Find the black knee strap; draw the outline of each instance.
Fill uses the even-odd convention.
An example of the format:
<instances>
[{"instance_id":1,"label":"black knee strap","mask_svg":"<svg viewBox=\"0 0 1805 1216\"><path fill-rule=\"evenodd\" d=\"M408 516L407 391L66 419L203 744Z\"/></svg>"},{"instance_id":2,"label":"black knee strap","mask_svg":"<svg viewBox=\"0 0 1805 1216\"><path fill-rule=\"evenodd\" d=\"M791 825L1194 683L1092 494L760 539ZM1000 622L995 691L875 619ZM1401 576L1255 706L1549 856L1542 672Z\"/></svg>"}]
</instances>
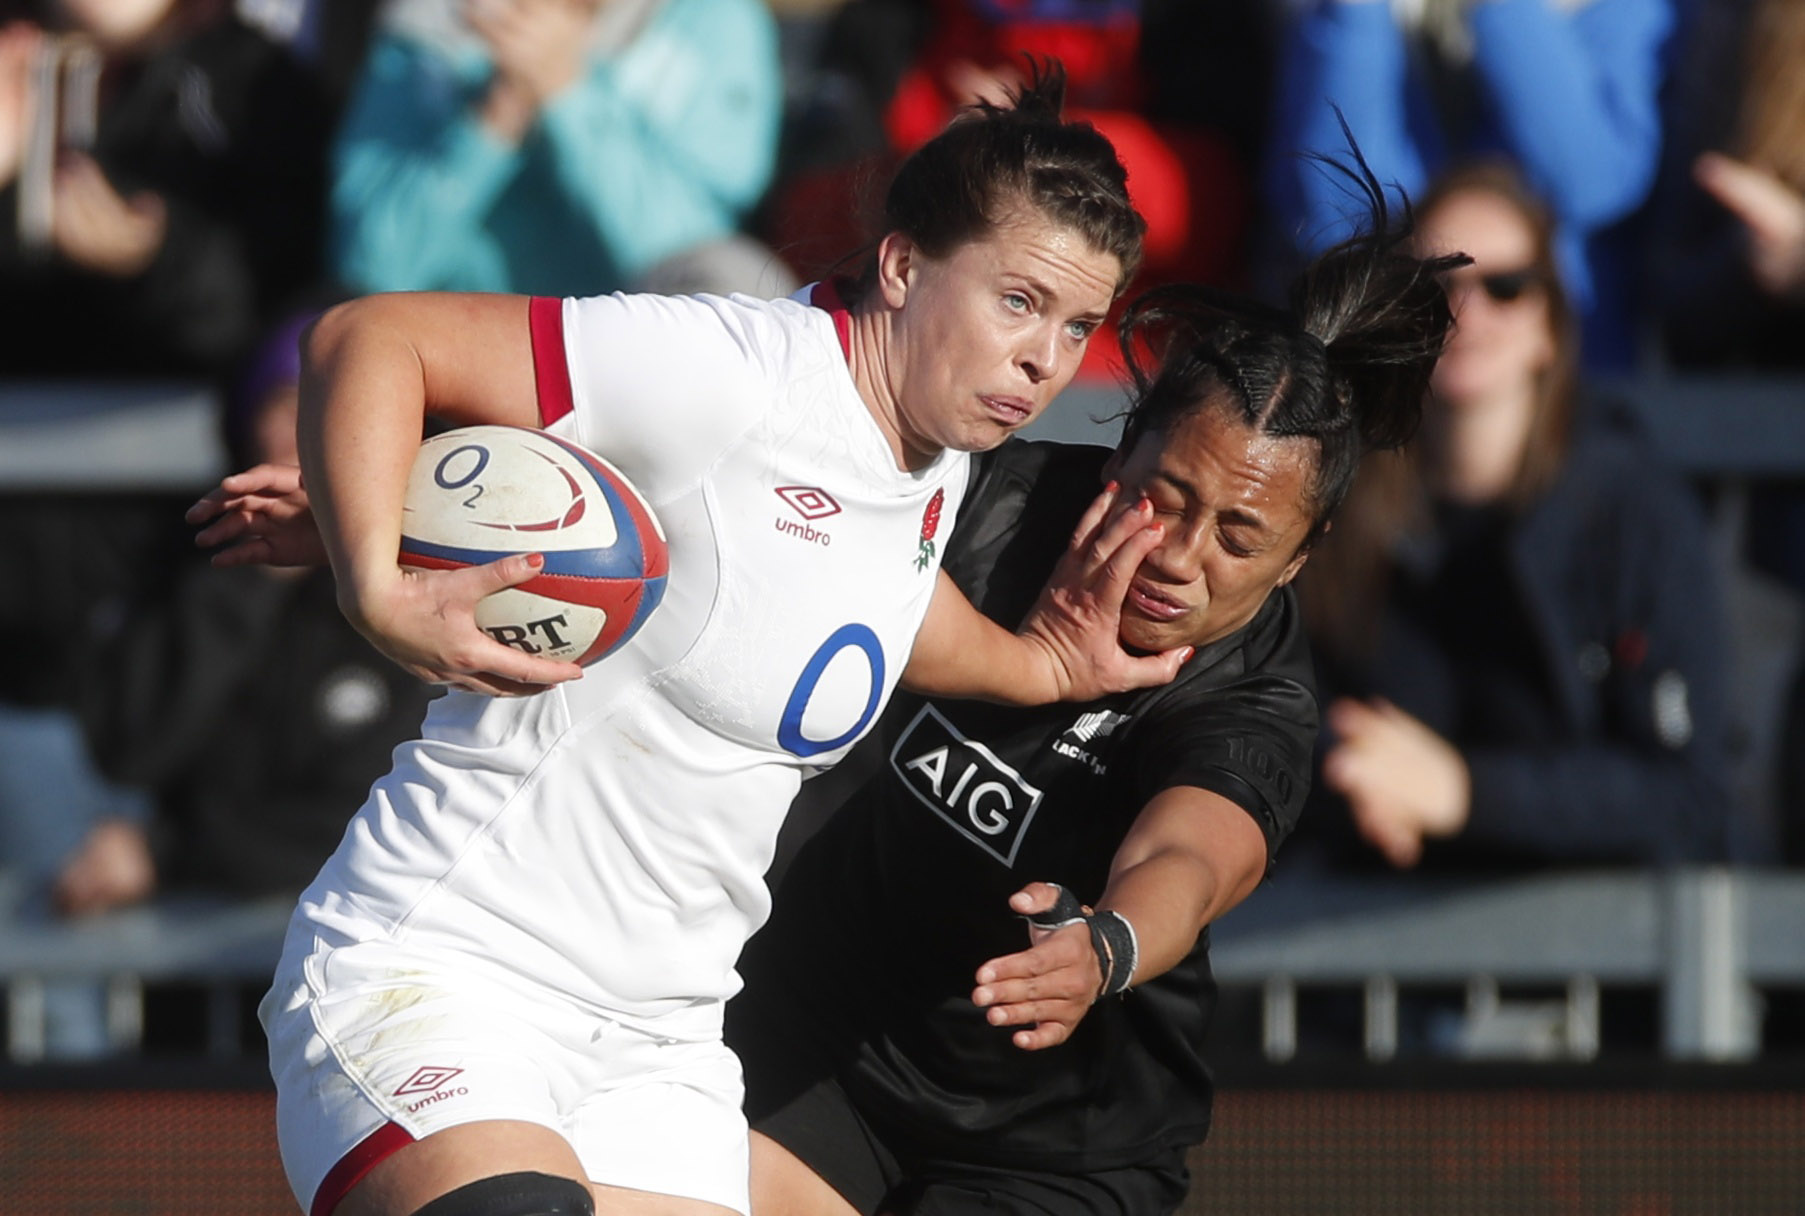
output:
<instances>
[{"instance_id":1,"label":"black knee strap","mask_svg":"<svg viewBox=\"0 0 1805 1216\"><path fill-rule=\"evenodd\" d=\"M489 1177L465 1185L443 1195L417 1210L414 1216L594 1216L593 1196L588 1185L570 1179L537 1172L522 1171Z\"/></svg>"}]
</instances>

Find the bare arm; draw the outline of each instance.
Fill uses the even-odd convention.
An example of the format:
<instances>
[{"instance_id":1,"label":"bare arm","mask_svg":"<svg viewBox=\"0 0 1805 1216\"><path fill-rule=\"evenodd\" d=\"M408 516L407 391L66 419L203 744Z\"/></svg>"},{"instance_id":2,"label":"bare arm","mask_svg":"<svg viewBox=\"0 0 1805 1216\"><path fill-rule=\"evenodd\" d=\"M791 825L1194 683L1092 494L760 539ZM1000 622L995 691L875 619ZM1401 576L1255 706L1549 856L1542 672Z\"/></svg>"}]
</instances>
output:
<instances>
[{"instance_id":1,"label":"bare arm","mask_svg":"<svg viewBox=\"0 0 1805 1216\"><path fill-rule=\"evenodd\" d=\"M1266 838L1246 810L1218 794L1184 785L1163 790L1144 807L1117 852L1100 908L1120 913L1133 928L1139 948L1132 982L1142 983L1164 973L1187 956L1205 926L1244 899L1259 883L1268 861ZM986 962L977 972L973 999L993 1025L1021 1025L1012 1042L1029 1051L1065 1042L1097 998L1103 978L1088 926L1074 925L1048 933L1029 950ZM1010 907L1020 915L1050 908L1056 888L1033 882L1010 898Z\"/></svg>"},{"instance_id":2,"label":"bare arm","mask_svg":"<svg viewBox=\"0 0 1805 1216\"><path fill-rule=\"evenodd\" d=\"M1077 527L1071 545L1021 628L1013 634L980 614L943 570L902 677L903 686L920 693L1025 705L1088 700L1110 693L1168 683L1191 652L1188 647L1149 656L1132 656L1119 644L1120 607L1139 564L1163 536L1146 503L1120 504L1113 485L1096 499Z\"/></svg>"},{"instance_id":3,"label":"bare arm","mask_svg":"<svg viewBox=\"0 0 1805 1216\"><path fill-rule=\"evenodd\" d=\"M405 572L396 563L406 480L427 413L460 424L491 423L534 427L539 423L526 297L420 293L371 296L336 307L319 320L305 341L298 428L302 470L313 514L338 581L340 606L352 623L391 658L421 678L487 692L530 692L581 674L575 665L538 659L497 643L474 626L473 607L485 595L533 576L533 557L515 557L465 571Z\"/></svg>"}]
</instances>

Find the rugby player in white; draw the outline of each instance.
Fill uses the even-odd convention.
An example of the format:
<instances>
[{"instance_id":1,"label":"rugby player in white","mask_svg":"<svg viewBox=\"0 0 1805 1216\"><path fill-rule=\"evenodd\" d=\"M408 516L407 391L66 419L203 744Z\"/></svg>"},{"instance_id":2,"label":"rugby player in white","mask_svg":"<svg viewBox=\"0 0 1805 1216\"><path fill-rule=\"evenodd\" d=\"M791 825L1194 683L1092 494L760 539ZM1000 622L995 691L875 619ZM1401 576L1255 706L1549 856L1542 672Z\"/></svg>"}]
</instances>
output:
<instances>
[{"instance_id":1,"label":"rugby player in white","mask_svg":"<svg viewBox=\"0 0 1805 1216\"><path fill-rule=\"evenodd\" d=\"M1013 111L986 109L929 143L900 171L888 204L891 228L850 304L620 296L567 302L450 295L371 297L328 313L308 340L301 437L308 492L348 617L404 668L454 688L374 791L299 908L263 1018L270 1037L283 1157L298 1198L316 1216L549 1216L570 1213L747 1211L746 1140L737 1063L719 1040L721 1005L738 986L732 961L767 911L763 880L778 823L804 775L836 760L872 722L900 675L927 691L1036 703L1169 680L1186 651L1134 658L1118 646L1116 616L1127 579L1160 535L1144 504L1122 504L1018 637L986 622L940 574L932 533L964 492L964 452L992 447L1035 417L1067 382L1138 258L1140 233L1113 150L1088 127L1059 121L1057 77L1031 83ZM546 425L608 456L646 495L666 528L672 565L664 603L630 644L588 673L502 646L475 629L470 611L480 596L533 575L526 556L462 572L405 573L396 566L402 488L426 412L454 422ZM196 510L223 516L201 539L237 541L240 560L295 560L298 482L272 475L229 481Z\"/></svg>"}]
</instances>

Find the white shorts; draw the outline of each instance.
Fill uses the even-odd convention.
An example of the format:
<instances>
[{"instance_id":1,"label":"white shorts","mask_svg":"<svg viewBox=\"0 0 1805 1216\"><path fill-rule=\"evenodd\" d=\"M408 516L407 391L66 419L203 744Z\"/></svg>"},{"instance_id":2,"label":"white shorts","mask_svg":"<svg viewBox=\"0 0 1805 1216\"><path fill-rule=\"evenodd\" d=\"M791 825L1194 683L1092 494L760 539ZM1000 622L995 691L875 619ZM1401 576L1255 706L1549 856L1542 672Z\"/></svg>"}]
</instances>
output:
<instances>
[{"instance_id":1,"label":"white shorts","mask_svg":"<svg viewBox=\"0 0 1805 1216\"><path fill-rule=\"evenodd\" d=\"M480 1120L520 1120L547 1126L568 1140L593 1182L691 1198L749 1213L748 1155L740 1064L718 1036L700 1041L658 1035L656 1025L625 1024L576 1007L556 993L482 976L382 943L363 943L284 959L259 1014L268 1037L277 1095L278 1137L287 1177L304 1210L312 1211L323 1180L333 1173L333 1186L320 1200L331 1203L385 1152L447 1127Z\"/></svg>"}]
</instances>

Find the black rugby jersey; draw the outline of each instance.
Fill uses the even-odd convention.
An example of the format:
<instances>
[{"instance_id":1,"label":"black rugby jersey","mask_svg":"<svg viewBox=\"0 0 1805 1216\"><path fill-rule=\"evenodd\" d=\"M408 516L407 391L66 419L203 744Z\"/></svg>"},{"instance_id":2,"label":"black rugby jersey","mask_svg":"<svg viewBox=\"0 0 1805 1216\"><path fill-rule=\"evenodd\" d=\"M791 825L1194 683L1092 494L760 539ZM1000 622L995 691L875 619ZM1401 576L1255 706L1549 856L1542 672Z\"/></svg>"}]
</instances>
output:
<instances>
[{"instance_id":1,"label":"black rugby jersey","mask_svg":"<svg viewBox=\"0 0 1805 1216\"><path fill-rule=\"evenodd\" d=\"M1094 1006L1066 1044L1026 1053L1008 1041L1014 1027L991 1027L970 1000L976 968L988 959L1027 948L1027 928L1005 901L1030 880L1061 882L1088 904L1101 897L1114 853L1143 805L1161 789L1190 784L1222 794L1255 816L1273 853L1294 824L1308 785L1318 714L1297 607L1288 587L1275 594L1245 628L1200 650L1170 685L1084 703L1024 708L898 694L858 759L873 773L792 860L778 889L771 921L750 945L741 967L747 986L729 1016L729 1040L747 1062L748 1110L754 1120L809 1076L834 1076L872 1123L934 1155L997 1166L1074 1171L1114 1168L1204 1138L1212 1088L1200 1051L1216 990L1207 959L1207 933L1173 971ZM1013 628L1026 613L1100 484L1106 448L1013 441L978 462L974 486L949 544L944 567L986 615Z\"/></svg>"}]
</instances>

